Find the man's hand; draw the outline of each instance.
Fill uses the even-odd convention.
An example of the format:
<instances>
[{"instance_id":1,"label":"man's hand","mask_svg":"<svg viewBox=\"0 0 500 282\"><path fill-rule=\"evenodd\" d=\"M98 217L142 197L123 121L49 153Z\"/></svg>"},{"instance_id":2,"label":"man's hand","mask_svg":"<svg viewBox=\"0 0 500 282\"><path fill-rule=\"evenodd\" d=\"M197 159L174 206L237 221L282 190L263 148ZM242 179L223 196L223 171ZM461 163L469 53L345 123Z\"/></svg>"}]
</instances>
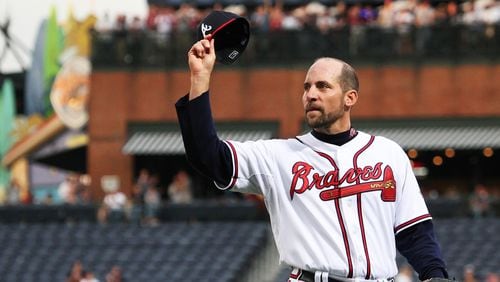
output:
<instances>
[{"instance_id":1,"label":"man's hand","mask_svg":"<svg viewBox=\"0 0 500 282\"><path fill-rule=\"evenodd\" d=\"M189 51L188 56L189 65L191 73L191 87L189 95L189 101L199 96L203 93L209 90L210 79L211 75L215 62L216 55L215 54L215 46L214 39L209 36L206 38L201 40L195 43Z\"/></svg>"}]
</instances>

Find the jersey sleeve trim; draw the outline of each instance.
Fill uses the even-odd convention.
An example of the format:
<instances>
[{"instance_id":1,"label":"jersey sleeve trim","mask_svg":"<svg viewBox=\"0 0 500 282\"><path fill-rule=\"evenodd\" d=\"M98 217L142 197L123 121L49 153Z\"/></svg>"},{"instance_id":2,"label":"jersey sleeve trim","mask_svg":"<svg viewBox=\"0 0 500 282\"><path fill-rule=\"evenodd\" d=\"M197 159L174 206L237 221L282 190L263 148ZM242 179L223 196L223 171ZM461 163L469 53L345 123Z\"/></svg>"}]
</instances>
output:
<instances>
[{"instance_id":1,"label":"jersey sleeve trim","mask_svg":"<svg viewBox=\"0 0 500 282\"><path fill-rule=\"evenodd\" d=\"M409 227L426 220L432 219L431 215L429 214L425 214L405 222L397 226L394 230L396 234Z\"/></svg>"},{"instance_id":2,"label":"jersey sleeve trim","mask_svg":"<svg viewBox=\"0 0 500 282\"><path fill-rule=\"evenodd\" d=\"M234 145L230 142L226 140L224 141L223 141L230 149L232 159L232 163L233 171L231 179L228 185L224 187L219 185L215 181L214 183L217 188L221 190L227 190L232 188L236 183L236 181L238 177L238 157Z\"/></svg>"}]
</instances>

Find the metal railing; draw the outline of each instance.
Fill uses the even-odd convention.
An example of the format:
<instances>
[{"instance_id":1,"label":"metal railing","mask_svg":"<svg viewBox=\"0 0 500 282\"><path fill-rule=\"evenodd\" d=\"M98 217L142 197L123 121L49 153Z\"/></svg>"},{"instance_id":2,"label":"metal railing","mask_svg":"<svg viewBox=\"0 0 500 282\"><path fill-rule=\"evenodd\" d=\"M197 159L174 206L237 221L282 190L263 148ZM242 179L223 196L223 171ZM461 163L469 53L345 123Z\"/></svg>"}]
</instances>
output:
<instances>
[{"instance_id":1,"label":"metal railing","mask_svg":"<svg viewBox=\"0 0 500 282\"><path fill-rule=\"evenodd\" d=\"M421 28L411 26L386 29L373 26L350 26L322 33L316 30L260 32L253 31L246 52L233 67L263 66L270 67L309 63L314 59L323 56L331 56L357 63L374 63L378 64L397 63L407 63L418 64L437 61L441 63L458 63L476 61L491 63L499 60L500 48L500 24L495 25L443 25ZM93 33L93 44L92 59L94 67L103 68L129 67L134 68L187 68L186 56L188 50L195 40L194 32L163 34L151 31L121 31L108 33L98 32Z\"/></svg>"}]
</instances>

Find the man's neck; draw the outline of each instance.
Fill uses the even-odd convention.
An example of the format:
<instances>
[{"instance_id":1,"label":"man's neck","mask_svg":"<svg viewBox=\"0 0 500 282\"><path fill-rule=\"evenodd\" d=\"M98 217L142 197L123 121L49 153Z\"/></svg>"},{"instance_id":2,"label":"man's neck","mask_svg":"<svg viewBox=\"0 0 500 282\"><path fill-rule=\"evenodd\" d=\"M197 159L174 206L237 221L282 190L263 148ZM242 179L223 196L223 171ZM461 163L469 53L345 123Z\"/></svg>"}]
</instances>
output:
<instances>
[{"instance_id":1,"label":"man's neck","mask_svg":"<svg viewBox=\"0 0 500 282\"><path fill-rule=\"evenodd\" d=\"M312 135L316 138L324 142L340 146L348 142L354 138L357 134L359 132L353 128L348 129L348 130L334 134L326 134L315 129L312 130Z\"/></svg>"}]
</instances>

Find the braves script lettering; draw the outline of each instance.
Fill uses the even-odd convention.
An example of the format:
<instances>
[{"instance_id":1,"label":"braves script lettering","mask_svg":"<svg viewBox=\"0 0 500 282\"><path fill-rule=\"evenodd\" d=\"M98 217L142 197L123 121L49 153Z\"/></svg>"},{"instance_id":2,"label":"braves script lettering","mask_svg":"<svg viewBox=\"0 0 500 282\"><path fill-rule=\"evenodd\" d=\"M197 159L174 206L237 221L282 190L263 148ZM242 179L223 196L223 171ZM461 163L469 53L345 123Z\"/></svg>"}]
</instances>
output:
<instances>
[{"instance_id":1,"label":"braves script lettering","mask_svg":"<svg viewBox=\"0 0 500 282\"><path fill-rule=\"evenodd\" d=\"M345 183L348 184L358 183L362 181L378 180L382 174L382 163L378 162L375 166L366 166L362 168L351 168L344 173L340 178L338 170L332 170L321 176L318 172L314 172L314 167L305 162L296 162L292 168L293 177L290 188L290 196L292 200L295 194L301 194L313 188L321 190L322 189L331 187L335 188Z\"/></svg>"}]
</instances>

